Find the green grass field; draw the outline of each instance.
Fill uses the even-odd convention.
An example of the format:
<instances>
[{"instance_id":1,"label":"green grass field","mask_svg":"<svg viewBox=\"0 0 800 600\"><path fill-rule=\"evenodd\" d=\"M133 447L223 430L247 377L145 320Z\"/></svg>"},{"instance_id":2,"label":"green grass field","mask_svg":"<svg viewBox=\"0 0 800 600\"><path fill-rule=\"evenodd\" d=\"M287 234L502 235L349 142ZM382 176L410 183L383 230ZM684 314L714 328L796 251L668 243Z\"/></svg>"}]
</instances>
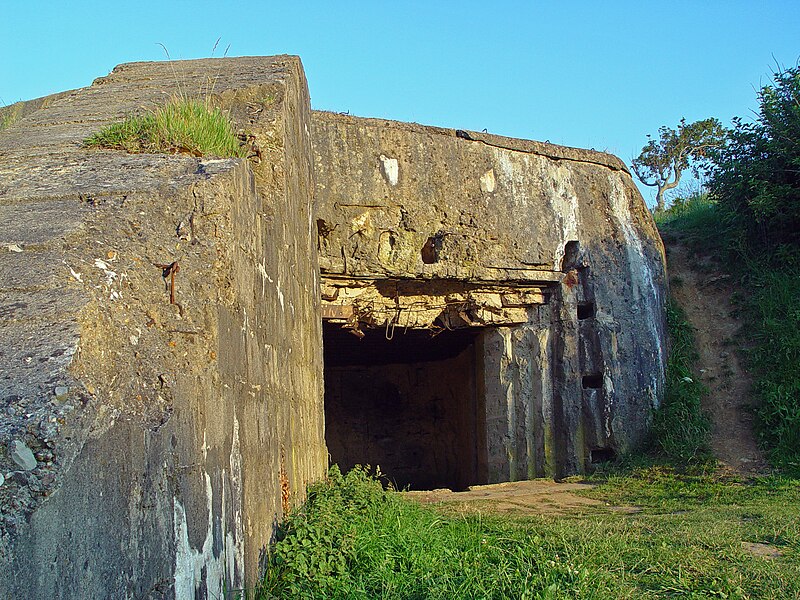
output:
<instances>
[{"instance_id":1,"label":"green grass field","mask_svg":"<svg viewBox=\"0 0 800 600\"><path fill-rule=\"evenodd\" d=\"M800 481L773 477L751 481L719 478L710 473L679 473L665 466L648 466L595 475L596 488L587 493L609 505L580 514L512 517L481 513L458 513L448 506L420 506L394 492L382 490L381 484L359 469L342 476L335 469L327 482L312 487L307 504L284 524L271 556L263 586L255 598L390 598L394 599L541 598L800 598Z\"/></svg>"}]
</instances>

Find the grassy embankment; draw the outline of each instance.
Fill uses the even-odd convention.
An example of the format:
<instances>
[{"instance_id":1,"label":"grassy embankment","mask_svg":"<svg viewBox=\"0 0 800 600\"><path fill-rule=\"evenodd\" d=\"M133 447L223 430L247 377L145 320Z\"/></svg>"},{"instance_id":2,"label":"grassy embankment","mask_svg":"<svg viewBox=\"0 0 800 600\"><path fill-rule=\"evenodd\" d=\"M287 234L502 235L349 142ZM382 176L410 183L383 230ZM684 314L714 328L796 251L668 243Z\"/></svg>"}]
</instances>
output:
<instances>
[{"instance_id":1,"label":"grassy embankment","mask_svg":"<svg viewBox=\"0 0 800 600\"><path fill-rule=\"evenodd\" d=\"M777 248L760 247L744 242L736 224L713 202L703 195L680 202L658 220L665 235L679 235L686 244L696 252L719 257L719 268L727 270L738 284L739 292L733 297L745 326L735 343L741 348L755 381L756 411L759 438L774 465L795 476L800 475L800 250L784 245Z\"/></svg>"}]
</instances>

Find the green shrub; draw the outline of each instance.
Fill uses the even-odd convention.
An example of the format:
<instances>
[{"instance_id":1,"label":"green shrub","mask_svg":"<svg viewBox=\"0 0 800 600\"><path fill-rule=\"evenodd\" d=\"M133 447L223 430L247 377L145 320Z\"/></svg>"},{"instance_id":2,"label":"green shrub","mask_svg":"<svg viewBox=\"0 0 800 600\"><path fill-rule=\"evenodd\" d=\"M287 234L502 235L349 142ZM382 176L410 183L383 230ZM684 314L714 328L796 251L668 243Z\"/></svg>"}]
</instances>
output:
<instances>
[{"instance_id":1,"label":"green shrub","mask_svg":"<svg viewBox=\"0 0 800 600\"><path fill-rule=\"evenodd\" d=\"M750 321L750 338L752 343L747 353L755 378L754 389L759 401L757 410L759 437L769 452L773 463L796 473L800 472L800 252L790 259L781 267L774 267L774 260L748 260L746 275L743 280L750 293L744 300L746 312Z\"/></svg>"},{"instance_id":2,"label":"green shrub","mask_svg":"<svg viewBox=\"0 0 800 600\"><path fill-rule=\"evenodd\" d=\"M691 461L701 461L709 459L709 444L710 422L708 417L701 408L701 401L708 391L697 379L693 369L698 357L695 347L693 332L682 308L671 298L667 306L667 321L670 344L670 351L667 365L666 392L663 404L655 414L653 426L653 438L657 449L670 459L682 462Z\"/></svg>"},{"instance_id":3,"label":"green shrub","mask_svg":"<svg viewBox=\"0 0 800 600\"><path fill-rule=\"evenodd\" d=\"M717 218L727 226L724 261L726 267L739 276L743 292L743 309L747 322L746 333L750 345L748 356L755 380L755 391L759 401L758 418L760 437L775 464L800 473L800 67L774 72L772 83L761 88L758 99L760 106L757 120L750 124L737 119L727 145L715 157L716 166L709 187L718 202Z\"/></svg>"},{"instance_id":4,"label":"green shrub","mask_svg":"<svg viewBox=\"0 0 800 600\"><path fill-rule=\"evenodd\" d=\"M772 84L762 87L759 93L760 108L756 122L747 123L740 119L734 119L734 127L725 146L716 152L714 159L716 165L709 186L712 193L718 199L722 220L733 222L746 236L747 242L762 248L774 248L783 244L800 245L800 67L774 72Z\"/></svg>"},{"instance_id":5,"label":"green shrub","mask_svg":"<svg viewBox=\"0 0 800 600\"><path fill-rule=\"evenodd\" d=\"M245 153L232 129L230 119L218 108L211 108L207 102L177 96L160 108L142 115L127 117L123 122L111 124L85 141L85 146L125 150L131 153L186 153L198 156L243 157Z\"/></svg>"}]
</instances>

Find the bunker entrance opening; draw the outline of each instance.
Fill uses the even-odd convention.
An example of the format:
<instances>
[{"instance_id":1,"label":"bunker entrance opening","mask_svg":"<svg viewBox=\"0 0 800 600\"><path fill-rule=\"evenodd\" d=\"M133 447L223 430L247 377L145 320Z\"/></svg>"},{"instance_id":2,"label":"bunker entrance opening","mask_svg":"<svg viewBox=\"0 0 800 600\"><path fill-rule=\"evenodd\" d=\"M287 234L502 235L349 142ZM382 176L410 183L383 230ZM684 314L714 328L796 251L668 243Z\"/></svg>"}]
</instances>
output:
<instances>
[{"instance_id":1,"label":"bunker entrance opening","mask_svg":"<svg viewBox=\"0 0 800 600\"><path fill-rule=\"evenodd\" d=\"M434 336L427 330L397 328L392 334L384 329L365 330L362 340L336 324L324 323L325 405L326 440L332 463L336 463L344 471L359 463L378 467L397 488L423 489L446 488L462 491L469 486L485 482L485 439L478 433L486 427L479 415L485 415L482 398L478 391L478 351L481 330L463 329L442 332Z\"/></svg>"}]
</instances>

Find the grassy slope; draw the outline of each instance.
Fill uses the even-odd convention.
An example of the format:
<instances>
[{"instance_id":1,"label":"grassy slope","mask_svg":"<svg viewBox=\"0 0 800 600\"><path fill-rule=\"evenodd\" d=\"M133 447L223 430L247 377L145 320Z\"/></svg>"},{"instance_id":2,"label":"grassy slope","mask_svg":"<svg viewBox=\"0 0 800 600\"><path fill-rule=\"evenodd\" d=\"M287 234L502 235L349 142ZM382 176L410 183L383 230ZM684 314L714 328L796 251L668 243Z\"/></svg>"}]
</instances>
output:
<instances>
[{"instance_id":1,"label":"grassy slope","mask_svg":"<svg viewBox=\"0 0 800 600\"><path fill-rule=\"evenodd\" d=\"M740 242L734 230L727 231L714 204L700 197L679 204L677 208L659 217L663 236L678 235L695 251L721 257L721 267L728 270L740 284L741 291L736 298L746 324L740 341L755 379L755 391L759 405L757 413L760 439L774 464L789 473L800 476L800 249L782 248L780 255L764 253L757 254Z\"/></svg>"}]
</instances>

